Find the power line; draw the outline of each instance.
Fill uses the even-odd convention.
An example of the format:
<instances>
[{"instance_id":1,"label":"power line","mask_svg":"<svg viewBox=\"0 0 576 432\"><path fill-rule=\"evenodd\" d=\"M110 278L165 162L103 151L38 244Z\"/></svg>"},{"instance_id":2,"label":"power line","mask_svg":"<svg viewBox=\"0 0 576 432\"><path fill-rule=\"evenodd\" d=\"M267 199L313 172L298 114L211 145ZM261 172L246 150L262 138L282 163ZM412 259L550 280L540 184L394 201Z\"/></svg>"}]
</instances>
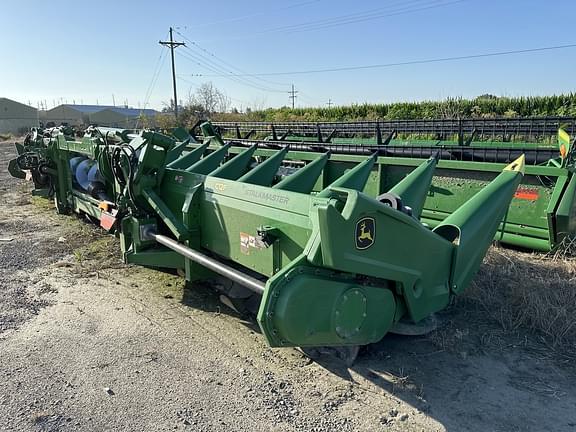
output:
<instances>
[{"instance_id":1,"label":"power line","mask_svg":"<svg viewBox=\"0 0 576 432\"><path fill-rule=\"evenodd\" d=\"M215 55L213 52L209 51L201 46L196 42L188 38L187 36L176 30L176 33L189 42L193 46L200 50L207 55L214 59L208 60L214 64L214 61L220 62L223 65L227 67L237 71L239 73L246 73L245 71ZM288 84L284 83L280 83L267 80L262 78L255 77L260 81L275 85L288 86ZM206 58L206 56L202 54L198 54L204 58ZM192 51L190 47L186 48Z\"/></svg>"},{"instance_id":2,"label":"power line","mask_svg":"<svg viewBox=\"0 0 576 432\"><path fill-rule=\"evenodd\" d=\"M291 5L267 11L254 13L252 14L236 17L225 19L197 25L198 28L209 26L216 24L240 21L258 16L267 15L265 14L272 13L287 10L304 6L308 5L322 1L323 0L309 0L305 1Z\"/></svg>"},{"instance_id":3,"label":"power line","mask_svg":"<svg viewBox=\"0 0 576 432\"><path fill-rule=\"evenodd\" d=\"M235 76L232 72L229 72L216 65L208 60L201 57L194 53L184 52L180 52L178 55L194 63L203 68L216 73L217 76L226 78L238 84L250 87L265 92L272 92L285 93L281 91L263 87L244 78ZM201 74L192 74L192 76L204 76Z\"/></svg>"},{"instance_id":4,"label":"power line","mask_svg":"<svg viewBox=\"0 0 576 432\"><path fill-rule=\"evenodd\" d=\"M234 101L239 102L247 106L250 106L252 103L245 100L234 98L230 96L226 95L226 97ZM197 87L198 89L199 85L191 81L181 77L182 76L178 76L177 79L189 84L192 86Z\"/></svg>"},{"instance_id":5,"label":"power line","mask_svg":"<svg viewBox=\"0 0 576 432\"><path fill-rule=\"evenodd\" d=\"M159 48L161 49L160 54L156 63L152 77L149 85L145 94L144 103L144 110L148 104L154 88L156 84L165 61L167 52L163 48Z\"/></svg>"},{"instance_id":6,"label":"power line","mask_svg":"<svg viewBox=\"0 0 576 432\"><path fill-rule=\"evenodd\" d=\"M295 24L266 29L252 33L227 37L215 38L219 40L244 39L271 33L292 33L319 30L334 27L394 16L403 15L446 6L470 0L410 0L408 1L399 1L383 7L364 11L359 13L342 15L335 17Z\"/></svg>"},{"instance_id":7,"label":"power line","mask_svg":"<svg viewBox=\"0 0 576 432\"><path fill-rule=\"evenodd\" d=\"M146 109L153 91L163 67L167 52L161 46L160 50L160 54L157 60L151 80L145 94L144 103L142 107L142 110ZM136 128L138 128L140 122L141 116L139 116L136 123Z\"/></svg>"},{"instance_id":8,"label":"power line","mask_svg":"<svg viewBox=\"0 0 576 432\"><path fill-rule=\"evenodd\" d=\"M535 48L505 51L467 55L429 59L400 62L381 64L340 67L321 69L304 70L285 72L273 72L249 74L235 74L234 76L238 77L251 76L283 76L294 75L313 74L333 72L340 72L358 70L373 69L404 66L455 61L503 56L520 54L558 50L572 48L576 48L576 43L572 44L559 45ZM225 75L197 75L195 76L212 77L224 76Z\"/></svg>"},{"instance_id":9,"label":"power line","mask_svg":"<svg viewBox=\"0 0 576 432\"><path fill-rule=\"evenodd\" d=\"M170 27L169 32L170 41L159 41L159 44L170 48L171 55L172 69L173 86L174 102L174 113L177 120L178 114L177 91L176 82L175 65L174 54L174 49L180 46L185 46L185 43L181 42L175 42L173 39L173 29L174 28Z\"/></svg>"},{"instance_id":10,"label":"power line","mask_svg":"<svg viewBox=\"0 0 576 432\"><path fill-rule=\"evenodd\" d=\"M257 34L277 32L288 33L311 31L368 21L393 16L411 13L450 5L463 2L468 0L454 0L450 1L434 0L413 0L411 1L404 1L393 3L385 7L369 10L361 13L349 14L331 18L284 26L276 28L264 30L256 33Z\"/></svg>"},{"instance_id":11,"label":"power line","mask_svg":"<svg viewBox=\"0 0 576 432\"><path fill-rule=\"evenodd\" d=\"M281 91L266 87L248 79L243 77L236 77L234 72L225 69L213 61L200 54L190 50L189 50L184 53L180 53L187 59L194 62L200 66L213 72L219 73L224 77L233 81L239 84L248 86L266 92L278 92L282 93L284 91Z\"/></svg>"},{"instance_id":12,"label":"power line","mask_svg":"<svg viewBox=\"0 0 576 432\"><path fill-rule=\"evenodd\" d=\"M191 81L181 77L182 76L177 76L177 79L190 85L188 92L189 96L188 96L190 100L192 87L198 88L201 87L197 84Z\"/></svg>"},{"instance_id":13,"label":"power line","mask_svg":"<svg viewBox=\"0 0 576 432\"><path fill-rule=\"evenodd\" d=\"M298 97L308 103L309 105L314 106L319 106L323 104L317 100L315 97L304 92L303 92L300 88Z\"/></svg>"},{"instance_id":14,"label":"power line","mask_svg":"<svg viewBox=\"0 0 576 432\"><path fill-rule=\"evenodd\" d=\"M263 85L245 78L234 77L235 73L225 68L229 67L245 74L245 72L215 55L188 38L180 32L175 32L189 42L193 46L197 49L201 50L202 52L193 51L189 46L186 46L185 55L184 57L202 67L218 74L222 74L222 76L236 83L254 88L261 91L267 92L284 93L284 90L277 90ZM271 81L260 78L256 78L261 81L273 83Z\"/></svg>"},{"instance_id":15,"label":"power line","mask_svg":"<svg viewBox=\"0 0 576 432\"><path fill-rule=\"evenodd\" d=\"M275 92L280 92L280 91L264 87L244 78L233 77L234 73L226 69L211 59L206 57L204 54L193 51L190 47L186 47L185 56L189 61L193 61L200 66L213 72L219 73L231 80L237 83L255 88L262 91ZM193 41L192 44L196 44Z\"/></svg>"},{"instance_id":16,"label":"power line","mask_svg":"<svg viewBox=\"0 0 576 432\"><path fill-rule=\"evenodd\" d=\"M326 104L328 107L329 110L333 104L332 100L330 98Z\"/></svg>"}]
</instances>

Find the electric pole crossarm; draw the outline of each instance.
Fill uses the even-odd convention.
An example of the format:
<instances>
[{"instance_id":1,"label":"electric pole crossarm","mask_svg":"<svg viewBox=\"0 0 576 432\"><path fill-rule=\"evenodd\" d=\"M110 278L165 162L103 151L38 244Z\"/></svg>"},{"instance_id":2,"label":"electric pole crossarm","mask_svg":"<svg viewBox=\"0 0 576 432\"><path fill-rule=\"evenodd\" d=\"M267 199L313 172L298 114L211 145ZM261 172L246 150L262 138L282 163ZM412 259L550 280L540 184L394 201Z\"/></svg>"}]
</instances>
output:
<instances>
[{"instance_id":1,"label":"electric pole crossarm","mask_svg":"<svg viewBox=\"0 0 576 432\"><path fill-rule=\"evenodd\" d=\"M296 108L295 107L295 99L297 98L296 93L297 95L298 91L296 91L293 84L292 85L291 91L287 92L289 93L289 99L291 99L292 103L292 109Z\"/></svg>"},{"instance_id":2,"label":"electric pole crossarm","mask_svg":"<svg viewBox=\"0 0 576 432\"><path fill-rule=\"evenodd\" d=\"M177 91L176 82L175 66L174 49L180 46L185 46L185 42L175 42L173 39L173 30L171 26L169 30L170 41L159 41L159 44L165 46L169 48L171 52L172 73L173 83L174 110L176 119L178 119Z\"/></svg>"}]
</instances>

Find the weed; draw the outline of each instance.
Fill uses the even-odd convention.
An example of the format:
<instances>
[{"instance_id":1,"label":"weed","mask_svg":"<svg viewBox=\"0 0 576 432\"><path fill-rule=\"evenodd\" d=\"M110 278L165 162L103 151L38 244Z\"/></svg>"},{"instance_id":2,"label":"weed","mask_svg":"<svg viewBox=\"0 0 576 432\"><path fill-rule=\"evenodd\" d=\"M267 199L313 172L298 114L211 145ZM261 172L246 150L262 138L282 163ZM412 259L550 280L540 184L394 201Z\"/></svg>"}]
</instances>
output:
<instances>
[{"instance_id":1,"label":"weed","mask_svg":"<svg viewBox=\"0 0 576 432\"><path fill-rule=\"evenodd\" d=\"M576 343L576 260L567 253L555 253L545 256L498 248L491 248L485 259L484 263L470 287L463 295L461 301L486 312L488 316L499 323L506 331L528 330L541 336L544 341L553 346Z\"/></svg>"},{"instance_id":2,"label":"weed","mask_svg":"<svg viewBox=\"0 0 576 432\"><path fill-rule=\"evenodd\" d=\"M77 249L73 251L73 254L76 261L77 262L81 265L82 264L84 260L84 256L83 252L79 249Z\"/></svg>"}]
</instances>

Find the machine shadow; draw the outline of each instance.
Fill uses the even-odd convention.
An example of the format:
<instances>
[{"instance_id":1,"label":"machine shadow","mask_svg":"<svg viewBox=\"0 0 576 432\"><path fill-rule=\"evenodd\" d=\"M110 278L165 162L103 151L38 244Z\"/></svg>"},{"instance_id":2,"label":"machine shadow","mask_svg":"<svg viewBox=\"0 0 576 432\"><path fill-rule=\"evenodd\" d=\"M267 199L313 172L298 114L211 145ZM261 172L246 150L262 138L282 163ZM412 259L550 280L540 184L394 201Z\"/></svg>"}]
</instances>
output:
<instances>
[{"instance_id":1,"label":"machine shadow","mask_svg":"<svg viewBox=\"0 0 576 432\"><path fill-rule=\"evenodd\" d=\"M386 393L402 400L418 411L423 412L432 417L450 430L446 425L450 423L450 414L430 410L430 406L444 405L449 402L449 397L440 389L446 389L447 382L453 390L465 385L465 378L453 373L455 359L451 353L439 353L437 347L425 337L413 337L388 334L379 342L362 348L354 364L350 368L340 359L325 357L316 358L313 361L329 372L350 383L364 386L362 379ZM237 319L239 323L257 334L261 332L254 315L238 313L219 301L219 294L210 284L203 282L188 283L183 290L181 304L187 307L209 312L226 314ZM452 430L463 430L456 428Z\"/></svg>"},{"instance_id":2,"label":"machine shadow","mask_svg":"<svg viewBox=\"0 0 576 432\"><path fill-rule=\"evenodd\" d=\"M232 309L220 301L220 293L207 282L195 282L186 284L182 292L181 304L187 307L200 310L207 312L220 313L235 317L239 322L250 330L260 334L261 332L254 316L248 313L241 313Z\"/></svg>"},{"instance_id":3,"label":"machine shadow","mask_svg":"<svg viewBox=\"0 0 576 432\"><path fill-rule=\"evenodd\" d=\"M537 426L555 404L559 420L568 415L567 406L576 396L569 386L575 379L555 366L552 357L540 355L545 348L535 335L510 335L477 307L463 303L457 304L438 314L439 327L426 336L403 336L388 334L379 342L362 348L354 364L350 368L337 359L321 358L313 360L330 373L362 389L383 397L393 396L408 405L406 413L410 416L425 416L437 423L436 427L447 431L524 430L539 430ZM210 312L226 314L235 318L250 331L261 333L254 316L239 314L220 302L218 293L209 284L195 283L184 288L181 303L185 306ZM383 428L400 421L386 412L381 413ZM555 394L567 394L566 402L552 399ZM554 371L558 376L554 381L542 381Z\"/></svg>"},{"instance_id":4,"label":"machine shadow","mask_svg":"<svg viewBox=\"0 0 576 432\"><path fill-rule=\"evenodd\" d=\"M429 370L418 364L418 375L409 377L410 383L403 374L413 370L416 366L414 349L424 352L432 349L422 337L404 337L392 335L387 335L381 342L362 348L353 366L348 368L340 359L325 357L314 359L316 363L329 372L348 382L358 384L358 378L361 377L387 393L403 400L418 410L426 412L428 408L428 402L416 390L417 385L436 386L433 376L424 379L422 384L418 384L422 378L430 374L437 375L439 365L435 365ZM206 282L194 282L186 285L182 293L181 305L208 312L225 314L235 318L250 331L261 334L261 332L254 315L238 313L219 301L219 293Z\"/></svg>"},{"instance_id":5,"label":"machine shadow","mask_svg":"<svg viewBox=\"0 0 576 432\"><path fill-rule=\"evenodd\" d=\"M560 420L547 430L571 430L576 424L573 420L573 402L576 397L574 389L574 365L551 352L537 336L522 332L512 335L477 310L451 310L441 313L441 324L436 330L425 336L404 336L389 334L377 343L364 347L352 367L348 369L330 362L320 363L328 371L361 387L384 392L408 404L413 409L405 412L411 416L424 415L437 422L447 431L542 431L542 419L550 416L549 409L557 411ZM382 422L388 426L399 419L382 412Z\"/></svg>"}]
</instances>

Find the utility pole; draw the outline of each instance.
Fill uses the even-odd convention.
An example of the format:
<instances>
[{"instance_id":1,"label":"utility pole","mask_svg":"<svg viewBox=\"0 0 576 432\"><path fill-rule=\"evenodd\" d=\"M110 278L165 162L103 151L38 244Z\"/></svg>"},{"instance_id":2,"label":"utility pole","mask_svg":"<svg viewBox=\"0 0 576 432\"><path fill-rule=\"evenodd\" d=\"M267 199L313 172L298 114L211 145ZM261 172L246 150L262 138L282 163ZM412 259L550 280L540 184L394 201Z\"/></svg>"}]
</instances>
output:
<instances>
[{"instance_id":1,"label":"utility pole","mask_svg":"<svg viewBox=\"0 0 576 432\"><path fill-rule=\"evenodd\" d=\"M174 111L176 119L178 118L178 113L177 94L176 83L175 64L174 53L174 49L180 46L185 46L185 43L181 42L175 42L173 39L173 30L171 26L169 30L170 41L158 41L161 45L169 47L171 51L172 74L173 82L174 107Z\"/></svg>"},{"instance_id":2,"label":"utility pole","mask_svg":"<svg viewBox=\"0 0 576 432\"><path fill-rule=\"evenodd\" d=\"M294 85L292 83L291 91L288 92L290 96L289 95L289 99L291 99L292 103L292 109L296 108L295 107L295 100L297 96L296 97L296 93L298 93L298 91L295 91Z\"/></svg>"},{"instance_id":3,"label":"utility pole","mask_svg":"<svg viewBox=\"0 0 576 432\"><path fill-rule=\"evenodd\" d=\"M329 110L333 104L332 100L330 98L326 104L327 105L328 105Z\"/></svg>"}]
</instances>

